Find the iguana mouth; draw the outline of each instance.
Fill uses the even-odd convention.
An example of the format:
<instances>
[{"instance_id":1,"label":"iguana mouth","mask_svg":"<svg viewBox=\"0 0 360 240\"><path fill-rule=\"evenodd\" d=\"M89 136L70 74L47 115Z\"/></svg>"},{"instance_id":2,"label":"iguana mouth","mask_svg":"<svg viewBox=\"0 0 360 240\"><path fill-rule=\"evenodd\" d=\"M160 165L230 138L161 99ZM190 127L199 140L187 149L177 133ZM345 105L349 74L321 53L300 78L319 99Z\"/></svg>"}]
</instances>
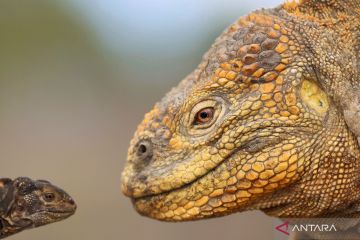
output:
<instances>
[{"instance_id":1,"label":"iguana mouth","mask_svg":"<svg viewBox=\"0 0 360 240\"><path fill-rule=\"evenodd\" d=\"M206 177L209 174L214 171L224 162L228 159L231 158L232 154L227 157L217 166L209 171L203 175L197 178L196 178L190 182L183 185L179 187L171 189L167 191L164 191L159 193L146 195L138 197L131 197L132 201L135 202L139 200L149 200L157 197L164 196L172 192L178 191L184 189L185 189L193 184L202 178Z\"/></svg>"},{"instance_id":2,"label":"iguana mouth","mask_svg":"<svg viewBox=\"0 0 360 240\"><path fill-rule=\"evenodd\" d=\"M51 218L58 219L54 221L59 221L63 219L67 218L73 215L74 215L75 211L70 211L52 210L47 210L37 213L39 214L43 214L49 216Z\"/></svg>"},{"instance_id":3,"label":"iguana mouth","mask_svg":"<svg viewBox=\"0 0 360 240\"><path fill-rule=\"evenodd\" d=\"M259 137L255 137L250 139L242 144L242 146L236 149L230 154L223 159L217 166L207 172L203 175L179 187L158 193L145 195L138 197L131 197L131 198L134 204L135 203L139 200L150 200L158 197L165 196L173 192L182 190L187 188L195 183L201 179L207 176L211 173L216 171L219 167L230 159L234 157L237 153L242 152L251 152L252 154L256 152L260 151L264 148L273 146L274 145L278 144L284 140L285 139L285 133L284 133L275 138L267 137L263 137L262 140L263 140L257 148L248 149L247 147L253 145L251 144L259 141Z\"/></svg>"},{"instance_id":4,"label":"iguana mouth","mask_svg":"<svg viewBox=\"0 0 360 240\"><path fill-rule=\"evenodd\" d=\"M256 129L246 132L247 135L252 134L254 135L242 143L239 147L235 149L222 159L216 166L205 173L189 182L175 188L169 190L156 193L144 192L144 194L138 197L130 196L130 198L135 200L142 199L148 199L159 196L164 196L172 192L181 190L187 188L201 179L205 177L211 173L215 171L223 164L234 157L240 152L252 155L260 151L265 148L274 146L289 138L290 131L294 136L294 132L303 139L305 134L308 138L314 133L313 129L307 127L302 125L280 125L280 123L277 123L274 125L264 127L260 127ZM277 129L277 136L271 136L273 135L259 137L260 134L255 133L262 133L267 130L270 133L274 131L274 129Z\"/></svg>"},{"instance_id":5,"label":"iguana mouth","mask_svg":"<svg viewBox=\"0 0 360 240\"><path fill-rule=\"evenodd\" d=\"M74 213L74 211L70 210L66 211L56 210L47 210L49 211L44 211L44 212L59 213L64 213L65 214L70 213Z\"/></svg>"}]
</instances>

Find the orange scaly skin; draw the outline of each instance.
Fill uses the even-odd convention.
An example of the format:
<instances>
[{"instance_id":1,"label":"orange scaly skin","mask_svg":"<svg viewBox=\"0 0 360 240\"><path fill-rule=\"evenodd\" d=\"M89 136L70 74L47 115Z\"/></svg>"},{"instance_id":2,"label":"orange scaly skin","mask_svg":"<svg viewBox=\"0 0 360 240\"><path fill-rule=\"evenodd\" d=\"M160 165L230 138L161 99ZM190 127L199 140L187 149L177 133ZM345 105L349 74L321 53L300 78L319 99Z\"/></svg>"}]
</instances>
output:
<instances>
[{"instance_id":1,"label":"orange scaly skin","mask_svg":"<svg viewBox=\"0 0 360 240\"><path fill-rule=\"evenodd\" d=\"M355 135L360 135L356 122L360 104L354 104L359 98L358 84L360 67L359 56L359 16L360 2L356 0L310 0L299 3L287 3L275 9L256 11L238 20L221 35L206 54L198 68L165 96L145 118L138 128L130 145L127 164L122 174L122 192L131 198L139 214L166 221L184 221L225 215L240 211L259 209L272 216L283 217L298 217L353 216L357 213L360 196L360 149ZM207 122L197 122L199 114L205 109L212 111Z\"/></svg>"}]
</instances>

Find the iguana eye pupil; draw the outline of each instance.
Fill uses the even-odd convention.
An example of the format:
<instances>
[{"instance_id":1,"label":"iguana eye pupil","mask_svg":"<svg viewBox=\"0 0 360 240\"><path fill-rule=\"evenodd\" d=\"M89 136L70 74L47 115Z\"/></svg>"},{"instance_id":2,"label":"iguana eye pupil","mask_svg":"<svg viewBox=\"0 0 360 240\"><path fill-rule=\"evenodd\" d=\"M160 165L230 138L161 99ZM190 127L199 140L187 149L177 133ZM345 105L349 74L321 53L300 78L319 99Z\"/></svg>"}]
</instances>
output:
<instances>
[{"instance_id":1,"label":"iguana eye pupil","mask_svg":"<svg viewBox=\"0 0 360 240\"><path fill-rule=\"evenodd\" d=\"M52 193L45 193L44 196L45 200L49 202L49 201L53 201L55 199L55 195Z\"/></svg>"},{"instance_id":2,"label":"iguana eye pupil","mask_svg":"<svg viewBox=\"0 0 360 240\"><path fill-rule=\"evenodd\" d=\"M208 118L208 113L206 112L201 112L200 116L203 120L204 119Z\"/></svg>"},{"instance_id":3,"label":"iguana eye pupil","mask_svg":"<svg viewBox=\"0 0 360 240\"><path fill-rule=\"evenodd\" d=\"M208 122L212 120L214 115L214 108L210 107L211 108L206 108L202 109L196 114L194 123L197 124L203 124Z\"/></svg>"}]
</instances>

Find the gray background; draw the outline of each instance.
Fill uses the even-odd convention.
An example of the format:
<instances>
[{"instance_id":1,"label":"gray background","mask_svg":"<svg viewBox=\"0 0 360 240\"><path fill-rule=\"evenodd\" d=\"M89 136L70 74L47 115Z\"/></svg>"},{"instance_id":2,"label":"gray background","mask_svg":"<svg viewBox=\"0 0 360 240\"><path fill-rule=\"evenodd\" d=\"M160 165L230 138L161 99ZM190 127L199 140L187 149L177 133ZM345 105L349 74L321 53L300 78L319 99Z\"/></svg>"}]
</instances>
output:
<instances>
[{"instance_id":1,"label":"gray background","mask_svg":"<svg viewBox=\"0 0 360 240\"><path fill-rule=\"evenodd\" d=\"M273 227L280 222L259 212L248 212L210 220L185 223L163 223L139 216L132 208L130 201L120 194L120 175L125 162L128 143L137 125L148 110L174 85L196 67L202 55L221 32L240 16L256 8L277 6L281 0L257 0L252 1L230 0L217 1L213 0L140 1L110 0L48 1L22 0L1 0L0 5L0 147L1 177L27 176L37 179L48 179L67 190L75 199L79 207L76 215L65 221L22 233L10 238L14 240L81 239L93 240L104 239L148 239L209 239L280 239Z\"/></svg>"}]
</instances>

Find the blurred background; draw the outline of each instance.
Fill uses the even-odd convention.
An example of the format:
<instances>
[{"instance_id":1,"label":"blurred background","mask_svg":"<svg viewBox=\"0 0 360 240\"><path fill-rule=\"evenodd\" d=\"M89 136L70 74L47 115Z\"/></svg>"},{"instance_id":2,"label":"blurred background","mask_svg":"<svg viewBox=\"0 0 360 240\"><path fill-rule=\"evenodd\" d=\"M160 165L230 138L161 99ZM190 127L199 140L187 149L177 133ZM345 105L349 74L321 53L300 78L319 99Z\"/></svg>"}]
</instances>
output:
<instances>
[{"instance_id":1,"label":"blurred background","mask_svg":"<svg viewBox=\"0 0 360 240\"><path fill-rule=\"evenodd\" d=\"M0 5L0 158L2 177L28 176L35 179L47 179L63 188L73 196L78 205L78 212L68 220L18 234L8 239L66 240L133 239L137 240L188 239L280 239L273 227L280 222L259 212L248 212L211 220L183 223L164 223L139 216L133 209L130 201L120 193L120 177L126 158L128 144L137 125L142 119L144 114L173 86L197 66L202 56L214 40L225 28L239 17L254 9L277 6L283 0L225 0L221 1L209 0L155 0L151 1L129 0L1 0Z\"/></svg>"}]
</instances>

